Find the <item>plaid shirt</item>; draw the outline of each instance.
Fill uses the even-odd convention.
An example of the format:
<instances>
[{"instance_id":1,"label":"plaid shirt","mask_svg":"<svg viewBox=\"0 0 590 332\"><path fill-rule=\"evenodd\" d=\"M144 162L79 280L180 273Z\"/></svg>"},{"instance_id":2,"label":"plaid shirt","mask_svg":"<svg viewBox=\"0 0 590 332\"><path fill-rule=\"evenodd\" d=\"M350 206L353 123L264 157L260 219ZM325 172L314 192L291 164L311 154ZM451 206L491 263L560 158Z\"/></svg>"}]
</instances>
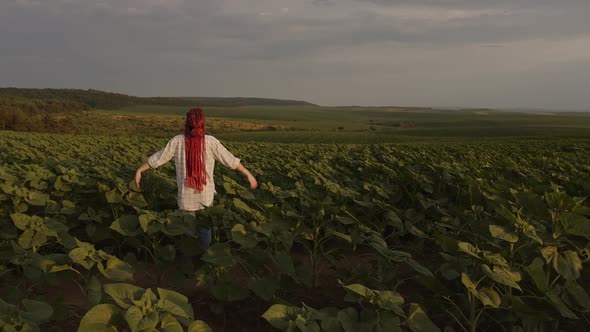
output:
<instances>
[{"instance_id":1,"label":"plaid shirt","mask_svg":"<svg viewBox=\"0 0 590 332\"><path fill-rule=\"evenodd\" d=\"M178 203L179 209L187 211L196 211L202 209L211 205L216 191L213 177L215 162L216 160L220 162L225 166L234 170L239 165L240 160L231 154L215 137L208 135L205 136L206 153L206 162L207 184L203 186L203 192L185 186L186 171L185 164L185 148L184 135L177 135L168 142L165 148L149 157L148 162L151 168L156 168L164 164L175 157L176 173L178 188Z\"/></svg>"}]
</instances>

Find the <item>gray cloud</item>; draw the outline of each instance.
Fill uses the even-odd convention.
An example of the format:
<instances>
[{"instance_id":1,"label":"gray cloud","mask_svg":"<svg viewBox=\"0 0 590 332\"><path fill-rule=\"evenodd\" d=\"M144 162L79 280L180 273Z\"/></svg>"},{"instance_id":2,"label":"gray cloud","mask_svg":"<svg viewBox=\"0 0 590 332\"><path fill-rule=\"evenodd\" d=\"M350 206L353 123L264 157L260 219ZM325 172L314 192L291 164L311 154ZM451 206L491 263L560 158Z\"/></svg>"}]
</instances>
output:
<instances>
[{"instance_id":1,"label":"gray cloud","mask_svg":"<svg viewBox=\"0 0 590 332\"><path fill-rule=\"evenodd\" d=\"M554 77L568 77L574 74L571 68L587 68L584 58L590 56L590 25L585 23L590 12L590 1L506 0L412 0L398 1L376 0L254 0L246 2L227 0L8 0L0 3L0 29L8 33L0 33L0 85L88 87L122 91L142 95L249 95L303 99L326 104L374 104L457 105L479 101L488 105L507 107L544 106L541 98L535 100L530 93L508 99L470 98L474 86L485 86L490 96L498 96L506 75L513 77L516 91L530 81L542 91L552 88L552 108L557 103L565 108L590 108L590 101L583 96L571 99L571 89L563 88L563 99L558 86L542 83L546 68L552 68ZM590 79L578 74L575 81L590 83ZM391 81L402 76L403 82Z\"/></svg>"}]
</instances>

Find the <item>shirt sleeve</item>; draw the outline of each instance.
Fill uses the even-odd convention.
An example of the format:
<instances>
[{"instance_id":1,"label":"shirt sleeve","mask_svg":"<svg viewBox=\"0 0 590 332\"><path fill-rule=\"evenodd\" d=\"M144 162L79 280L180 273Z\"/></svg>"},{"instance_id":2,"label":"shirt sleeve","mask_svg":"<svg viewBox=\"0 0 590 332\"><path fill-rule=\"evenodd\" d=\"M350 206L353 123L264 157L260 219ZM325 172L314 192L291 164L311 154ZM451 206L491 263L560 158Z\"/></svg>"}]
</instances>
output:
<instances>
[{"instance_id":1,"label":"shirt sleeve","mask_svg":"<svg viewBox=\"0 0 590 332\"><path fill-rule=\"evenodd\" d=\"M173 137L167 144L163 149L157 152L148 158L147 162L152 168L156 168L168 162L174 157L176 149L176 141Z\"/></svg>"},{"instance_id":2,"label":"shirt sleeve","mask_svg":"<svg viewBox=\"0 0 590 332\"><path fill-rule=\"evenodd\" d=\"M214 138L214 145L212 150L214 154L214 158L226 167L232 169L236 169L240 163L240 159L236 157L223 146L220 141Z\"/></svg>"}]
</instances>

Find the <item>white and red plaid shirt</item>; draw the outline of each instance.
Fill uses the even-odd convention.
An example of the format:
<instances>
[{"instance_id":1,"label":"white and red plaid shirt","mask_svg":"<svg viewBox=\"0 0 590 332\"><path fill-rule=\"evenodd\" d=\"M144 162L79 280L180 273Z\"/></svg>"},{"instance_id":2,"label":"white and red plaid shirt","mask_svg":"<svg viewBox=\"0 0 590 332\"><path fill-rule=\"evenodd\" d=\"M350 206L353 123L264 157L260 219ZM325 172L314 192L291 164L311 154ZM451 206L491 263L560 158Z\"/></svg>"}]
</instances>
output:
<instances>
[{"instance_id":1,"label":"white and red plaid shirt","mask_svg":"<svg viewBox=\"0 0 590 332\"><path fill-rule=\"evenodd\" d=\"M211 206L216 190L213 176L214 172L215 160L219 162L230 169L236 169L241 161L231 153L214 137L209 135L205 135L206 154L206 173L207 184L203 186L203 191L200 192L193 188L186 187L185 182L186 175L185 158L185 148L184 135L177 135L168 142L165 148L161 150L149 157L147 163L153 168L157 168L175 157L176 176L178 187L178 203L179 209L187 211L196 211Z\"/></svg>"}]
</instances>

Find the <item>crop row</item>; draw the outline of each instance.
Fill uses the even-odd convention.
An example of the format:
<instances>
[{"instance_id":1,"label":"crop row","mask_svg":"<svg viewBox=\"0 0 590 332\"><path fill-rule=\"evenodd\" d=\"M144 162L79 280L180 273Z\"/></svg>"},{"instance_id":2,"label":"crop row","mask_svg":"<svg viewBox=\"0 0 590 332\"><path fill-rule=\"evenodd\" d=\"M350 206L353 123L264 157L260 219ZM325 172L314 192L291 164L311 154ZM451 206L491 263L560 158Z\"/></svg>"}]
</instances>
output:
<instances>
[{"instance_id":1,"label":"crop row","mask_svg":"<svg viewBox=\"0 0 590 332\"><path fill-rule=\"evenodd\" d=\"M133 170L166 142L155 139L4 133L0 134L0 276L3 297L0 302L0 327L32 330L60 326L67 329L68 307L46 290L72 280L85 298L76 327L81 330L182 331L203 331L223 325L217 317L228 319L232 330L254 326L256 331L271 327L291 331L379 331L500 330L523 331L566 330L588 325L590 300L586 292L590 254L590 208L585 199L590 193L590 144L568 140L512 142L375 145L292 145L232 143L227 146L258 176L261 189L248 192L243 178L220 167L215 170L218 195L215 206L202 212L197 219L175 210L174 167L169 164L147 174L141 190L132 184ZM197 246L196 224L212 227L215 243L205 252ZM156 281L147 285L137 276L154 273ZM231 320L245 310L254 317ZM193 286L188 290L182 286L188 279ZM205 297L207 309L198 303Z\"/></svg>"}]
</instances>

